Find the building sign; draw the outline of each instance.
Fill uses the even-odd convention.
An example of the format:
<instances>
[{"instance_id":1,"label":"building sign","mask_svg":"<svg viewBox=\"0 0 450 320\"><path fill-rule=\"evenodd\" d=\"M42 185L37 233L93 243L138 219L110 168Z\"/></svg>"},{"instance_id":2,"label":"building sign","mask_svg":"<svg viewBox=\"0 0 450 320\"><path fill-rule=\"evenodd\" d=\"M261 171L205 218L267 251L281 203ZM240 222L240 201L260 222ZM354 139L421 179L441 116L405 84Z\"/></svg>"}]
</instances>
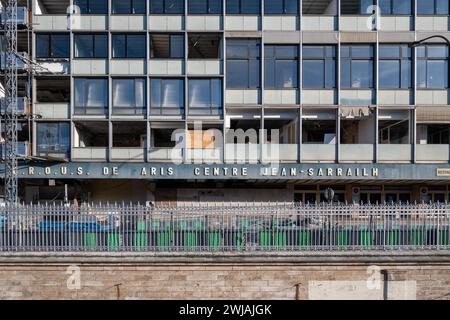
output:
<instances>
[{"instance_id":1,"label":"building sign","mask_svg":"<svg viewBox=\"0 0 450 320\"><path fill-rule=\"evenodd\" d=\"M450 169L448 168L442 169L444 168L438 168L437 171L437 176L440 177L450 177Z\"/></svg>"},{"instance_id":2,"label":"building sign","mask_svg":"<svg viewBox=\"0 0 450 320\"><path fill-rule=\"evenodd\" d=\"M36 163L19 164L18 178L37 179L176 179L212 179L239 179L244 180L257 179L266 180L270 179L277 180L404 180L435 180L450 179L450 167L444 168L433 165L417 164L291 164L264 165L252 164L247 165L243 164L219 164L207 165L185 164L181 165L141 163L64 163L58 164ZM4 177L3 166L0 170L0 175Z\"/></svg>"}]
</instances>

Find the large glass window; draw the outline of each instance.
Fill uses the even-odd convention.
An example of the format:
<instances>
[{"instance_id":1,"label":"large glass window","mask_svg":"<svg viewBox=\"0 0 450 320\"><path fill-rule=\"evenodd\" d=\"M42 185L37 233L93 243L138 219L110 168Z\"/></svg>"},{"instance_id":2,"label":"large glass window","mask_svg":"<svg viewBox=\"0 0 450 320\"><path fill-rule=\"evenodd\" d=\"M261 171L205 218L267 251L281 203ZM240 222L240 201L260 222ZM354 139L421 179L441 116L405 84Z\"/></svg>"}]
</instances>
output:
<instances>
[{"instance_id":1,"label":"large glass window","mask_svg":"<svg viewBox=\"0 0 450 320\"><path fill-rule=\"evenodd\" d=\"M412 85L412 74L411 49L406 45L380 45L379 52L379 84L381 88L410 88Z\"/></svg>"},{"instance_id":2,"label":"large glass window","mask_svg":"<svg viewBox=\"0 0 450 320\"><path fill-rule=\"evenodd\" d=\"M231 39L227 41L227 88L260 88L260 41L255 39Z\"/></svg>"},{"instance_id":3,"label":"large glass window","mask_svg":"<svg viewBox=\"0 0 450 320\"><path fill-rule=\"evenodd\" d=\"M374 53L373 45L353 45L355 46L344 45L341 49L341 84L343 88L373 88L374 62L373 64Z\"/></svg>"},{"instance_id":4,"label":"large glass window","mask_svg":"<svg viewBox=\"0 0 450 320\"><path fill-rule=\"evenodd\" d=\"M435 88L439 89L448 88L448 47L443 45L428 45L417 48L417 86L420 88Z\"/></svg>"},{"instance_id":5,"label":"large glass window","mask_svg":"<svg viewBox=\"0 0 450 320\"><path fill-rule=\"evenodd\" d=\"M219 79L189 79L189 113L192 115L220 115L222 111L222 81Z\"/></svg>"},{"instance_id":6,"label":"large glass window","mask_svg":"<svg viewBox=\"0 0 450 320\"><path fill-rule=\"evenodd\" d=\"M151 34L150 39L151 42L150 49L151 58L172 59L179 59L184 58L184 35L178 34Z\"/></svg>"},{"instance_id":7,"label":"large glass window","mask_svg":"<svg viewBox=\"0 0 450 320\"><path fill-rule=\"evenodd\" d=\"M112 79L112 89L113 97L112 101L113 105L113 114L124 114L139 115L145 113L146 99L146 83L145 79Z\"/></svg>"},{"instance_id":8,"label":"large glass window","mask_svg":"<svg viewBox=\"0 0 450 320\"><path fill-rule=\"evenodd\" d=\"M150 1L150 13L153 14L184 14L184 0L154 0Z\"/></svg>"},{"instance_id":9,"label":"large glass window","mask_svg":"<svg viewBox=\"0 0 450 320\"><path fill-rule=\"evenodd\" d=\"M74 0L73 3L80 8L80 13L83 14L108 14L108 0Z\"/></svg>"},{"instance_id":10,"label":"large glass window","mask_svg":"<svg viewBox=\"0 0 450 320\"><path fill-rule=\"evenodd\" d=\"M226 13L229 14L256 14L254 15L260 14L260 10L261 10L260 6L261 2L260 0L227 0L226 3Z\"/></svg>"},{"instance_id":11,"label":"large glass window","mask_svg":"<svg viewBox=\"0 0 450 320\"><path fill-rule=\"evenodd\" d=\"M39 155L63 154L64 156L68 156L70 148L70 124L66 122L38 122L37 125L37 151Z\"/></svg>"},{"instance_id":12,"label":"large glass window","mask_svg":"<svg viewBox=\"0 0 450 320\"><path fill-rule=\"evenodd\" d=\"M146 14L146 0L112 0L112 13L115 14Z\"/></svg>"},{"instance_id":13,"label":"large glass window","mask_svg":"<svg viewBox=\"0 0 450 320\"><path fill-rule=\"evenodd\" d=\"M75 104L74 108L75 114L98 114L102 115L107 113L108 109L108 83L107 79L91 78L77 78L74 80L75 94L75 98L74 100Z\"/></svg>"},{"instance_id":14,"label":"large glass window","mask_svg":"<svg viewBox=\"0 0 450 320\"><path fill-rule=\"evenodd\" d=\"M188 0L188 13L191 14L222 14L222 0Z\"/></svg>"},{"instance_id":15,"label":"large glass window","mask_svg":"<svg viewBox=\"0 0 450 320\"><path fill-rule=\"evenodd\" d=\"M275 14L279 15L284 14L292 14L294 15L298 13L298 0L273 0L269 1L265 1L264 4L264 13L267 14Z\"/></svg>"},{"instance_id":16,"label":"large glass window","mask_svg":"<svg viewBox=\"0 0 450 320\"><path fill-rule=\"evenodd\" d=\"M70 38L68 34L37 34L36 37L36 58L70 58Z\"/></svg>"},{"instance_id":17,"label":"large glass window","mask_svg":"<svg viewBox=\"0 0 450 320\"><path fill-rule=\"evenodd\" d=\"M298 88L298 46L294 45L266 45L264 51L265 49L265 88Z\"/></svg>"},{"instance_id":18,"label":"large glass window","mask_svg":"<svg viewBox=\"0 0 450 320\"><path fill-rule=\"evenodd\" d=\"M142 34L113 34L112 37L113 54L113 58L146 58L146 36Z\"/></svg>"},{"instance_id":19,"label":"large glass window","mask_svg":"<svg viewBox=\"0 0 450 320\"><path fill-rule=\"evenodd\" d=\"M336 87L336 46L303 46L303 87L309 89L332 88Z\"/></svg>"},{"instance_id":20,"label":"large glass window","mask_svg":"<svg viewBox=\"0 0 450 320\"><path fill-rule=\"evenodd\" d=\"M183 115L184 111L184 81L181 79L151 79L151 114L162 115Z\"/></svg>"},{"instance_id":21,"label":"large glass window","mask_svg":"<svg viewBox=\"0 0 450 320\"><path fill-rule=\"evenodd\" d=\"M449 1L447 0L417 0L417 14L420 15L448 15L449 13Z\"/></svg>"},{"instance_id":22,"label":"large glass window","mask_svg":"<svg viewBox=\"0 0 450 320\"><path fill-rule=\"evenodd\" d=\"M75 48L75 58L108 58L108 36L105 34L74 34Z\"/></svg>"},{"instance_id":23,"label":"large glass window","mask_svg":"<svg viewBox=\"0 0 450 320\"><path fill-rule=\"evenodd\" d=\"M412 5L413 1L411 0L379 0L379 4L382 16L383 15L411 15L412 13Z\"/></svg>"},{"instance_id":24,"label":"large glass window","mask_svg":"<svg viewBox=\"0 0 450 320\"><path fill-rule=\"evenodd\" d=\"M345 15L363 15L372 14L375 3L375 0L341 0L341 13Z\"/></svg>"}]
</instances>

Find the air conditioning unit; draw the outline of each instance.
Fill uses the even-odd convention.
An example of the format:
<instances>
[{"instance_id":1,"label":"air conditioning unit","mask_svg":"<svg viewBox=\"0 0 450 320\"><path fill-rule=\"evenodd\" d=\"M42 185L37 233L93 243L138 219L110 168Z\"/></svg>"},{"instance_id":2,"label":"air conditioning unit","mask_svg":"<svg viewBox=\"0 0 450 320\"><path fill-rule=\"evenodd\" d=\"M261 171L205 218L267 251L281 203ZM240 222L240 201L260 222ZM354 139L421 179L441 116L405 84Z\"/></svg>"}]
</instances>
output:
<instances>
[{"instance_id":1,"label":"air conditioning unit","mask_svg":"<svg viewBox=\"0 0 450 320\"><path fill-rule=\"evenodd\" d=\"M29 113L30 107L30 102L28 97L18 97L17 102L17 113L20 114L25 114ZM6 111L6 100L5 98L1 98L0 101L1 113L5 113Z\"/></svg>"},{"instance_id":2,"label":"air conditioning unit","mask_svg":"<svg viewBox=\"0 0 450 320\"><path fill-rule=\"evenodd\" d=\"M28 53L24 52L19 52L16 60L16 64L18 72L26 72L28 68L27 67L27 63L24 61L30 60L29 57ZM0 68L3 72L5 70L6 66L6 54L4 53L2 53L0 57Z\"/></svg>"},{"instance_id":3,"label":"air conditioning unit","mask_svg":"<svg viewBox=\"0 0 450 320\"><path fill-rule=\"evenodd\" d=\"M18 26L27 26L29 21L28 11L26 7L18 7L17 10L17 16L16 21ZM6 15L6 11L3 9L1 13L1 24L4 25L8 22L9 22Z\"/></svg>"}]
</instances>

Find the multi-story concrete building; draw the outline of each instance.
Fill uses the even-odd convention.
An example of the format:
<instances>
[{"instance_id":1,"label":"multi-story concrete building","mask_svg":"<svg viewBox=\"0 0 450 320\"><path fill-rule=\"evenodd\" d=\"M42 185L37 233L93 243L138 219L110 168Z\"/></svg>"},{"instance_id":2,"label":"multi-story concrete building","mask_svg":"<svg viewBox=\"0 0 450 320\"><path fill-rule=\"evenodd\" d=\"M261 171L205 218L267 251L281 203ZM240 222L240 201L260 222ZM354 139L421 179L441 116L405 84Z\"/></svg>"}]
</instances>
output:
<instances>
[{"instance_id":1,"label":"multi-story concrete building","mask_svg":"<svg viewBox=\"0 0 450 320\"><path fill-rule=\"evenodd\" d=\"M22 201L63 200L67 186L69 200L88 201L171 201L324 201L324 189L333 188L335 201L381 202L386 201L448 201L450 194L450 160L449 49L443 38L433 38L414 48L409 46L412 42L436 35L450 39L448 0L128 0L21 0L19 4L19 83L21 119L19 136L21 159L19 173Z\"/></svg>"}]
</instances>

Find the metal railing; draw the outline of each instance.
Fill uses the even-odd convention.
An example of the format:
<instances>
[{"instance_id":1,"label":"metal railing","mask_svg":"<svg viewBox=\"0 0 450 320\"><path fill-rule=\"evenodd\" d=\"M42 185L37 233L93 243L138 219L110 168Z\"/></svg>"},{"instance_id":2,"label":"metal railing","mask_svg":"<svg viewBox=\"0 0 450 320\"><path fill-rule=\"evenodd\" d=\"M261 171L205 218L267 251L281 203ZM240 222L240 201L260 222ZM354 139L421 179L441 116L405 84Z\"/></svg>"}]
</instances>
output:
<instances>
[{"instance_id":1,"label":"metal railing","mask_svg":"<svg viewBox=\"0 0 450 320\"><path fill-rule=\"evenodd\" d=\"M189 205L175 207L163 206L152 207L125 205L96 205L77 207L50 205L23 205L0 208L0 251L23 252L54 252L58 251L79 252L239 252L247 251L260 252L400 250L416 251L421 250L450 250L450 204L366 205L319 205L265 204L240 206L230 205L197 206Z\"/></svg>"}]
</instances>

